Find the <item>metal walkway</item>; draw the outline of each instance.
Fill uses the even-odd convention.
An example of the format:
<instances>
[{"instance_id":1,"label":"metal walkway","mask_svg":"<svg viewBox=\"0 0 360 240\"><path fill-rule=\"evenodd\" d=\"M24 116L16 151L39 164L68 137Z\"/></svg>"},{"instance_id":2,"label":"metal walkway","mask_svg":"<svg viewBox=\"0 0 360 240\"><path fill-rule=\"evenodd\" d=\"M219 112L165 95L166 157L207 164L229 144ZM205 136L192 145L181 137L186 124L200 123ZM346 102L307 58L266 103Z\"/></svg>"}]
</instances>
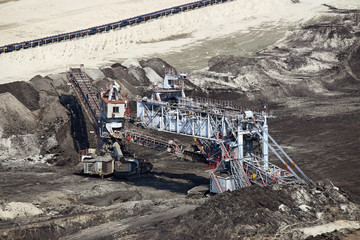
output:
<instances>
[{"instance_id":1,"label":"metal walkway","mask_svg":"<svg viewBox=\"0 0 360 240\"><path fill-rule=\"evenodd\" d=\"M166 151L174 153L177 152L181 152L184 150L184 146L179 145L173 141L172 140L168 140L157 136L155 137L152 136L141 132L134 129L128 129L130 130L125 130L120 133L122 134L121 138L131 142L137 143L141 145L149 147L154 149Z\"/></svg>"},{"instance_id":2,"label":"metal walkway","mask_svg":"<svg viewBox=\"0 0 360 240\"><path fill-rule=\"evenodd\" d=\"M111 23L76 31L72 32L55 35L38 39L9 44L0 47L0 53L6 53L23 49L33 48L39 46L55 43L63 41L76 39L100 33L107 32L111 30L120 29L128 26L137 24L159 18L165 16L171 15L203 7L235 0L201 0L161 10L138 16L131 18L126 19Z\"/></svg>"}]
</instances>

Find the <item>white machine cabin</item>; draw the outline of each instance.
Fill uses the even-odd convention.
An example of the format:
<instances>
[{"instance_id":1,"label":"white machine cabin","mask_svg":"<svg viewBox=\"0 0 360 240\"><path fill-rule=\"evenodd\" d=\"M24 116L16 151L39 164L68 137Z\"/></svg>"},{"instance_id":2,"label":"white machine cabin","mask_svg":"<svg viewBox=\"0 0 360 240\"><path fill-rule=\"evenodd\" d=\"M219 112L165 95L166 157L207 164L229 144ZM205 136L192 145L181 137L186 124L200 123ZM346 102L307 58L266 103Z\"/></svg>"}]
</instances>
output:
<instances>
[{"instance_id":1,"label":"white machine cabin","mask_svg":"<svg viewBox=\"0 0 360 240\"><path fill-rule=\"evenodd\" d=\"M114 135L116 131L119 131L123 127L124 119L128 117L128 101L120 92L121 88L120 84L115 81L110 87L110 88L102 92L101 97L101 103L102 115L101 113L102 121L102 127L105 127L107 131L110 135Z\"/></svg>"}]
</instances>

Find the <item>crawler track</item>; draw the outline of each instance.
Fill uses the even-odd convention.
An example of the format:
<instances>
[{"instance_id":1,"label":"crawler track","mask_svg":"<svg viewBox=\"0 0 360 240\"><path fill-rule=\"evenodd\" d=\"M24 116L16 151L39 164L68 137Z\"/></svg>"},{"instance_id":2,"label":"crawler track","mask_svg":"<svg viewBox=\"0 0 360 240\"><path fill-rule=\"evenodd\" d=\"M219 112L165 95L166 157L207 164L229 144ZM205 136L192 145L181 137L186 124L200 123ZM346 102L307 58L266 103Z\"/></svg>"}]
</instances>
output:
<instances>
[{"instance_id":1,"label":"crawler track","mask_svg":"<svg viewBox=\"0 0 360 240\"><path fill-rule=\"evenodd\" d=\"M137 24L159 18L165 16L171 15L190 10L212 5L226 2L235 0L201 0L165 9L134 17L103 25L93 27L81 30L51 36L38 39L5 45L0 47L0 54L4 53L8 53L13 51L17 51L22 49L26 49L59 42L68 40L72 40L100 33L107 32L111 30L120 29L128 26Z\"/></svg>"}]
</instances>

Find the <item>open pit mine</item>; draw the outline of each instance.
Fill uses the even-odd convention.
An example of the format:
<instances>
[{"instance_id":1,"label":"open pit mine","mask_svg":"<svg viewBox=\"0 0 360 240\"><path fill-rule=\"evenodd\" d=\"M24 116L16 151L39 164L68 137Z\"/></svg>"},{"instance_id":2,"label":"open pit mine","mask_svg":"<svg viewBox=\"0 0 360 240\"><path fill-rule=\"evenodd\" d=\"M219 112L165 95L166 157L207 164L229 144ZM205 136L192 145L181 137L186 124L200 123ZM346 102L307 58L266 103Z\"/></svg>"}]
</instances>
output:
<instances>
[{"instance_id":1,"label":"open pit mine","mask_svg":"<svg viewBox=\"0 0 360 240\"><path fill-rule=\"evenodd\" d=\"M10 69L0 85L0 239L285 239L360 239L360 124L360 5L356 3L346 5L341 1L304 1L275 0L283 10L278 12L310 10L307 16L280 27L283 22L270 23L262 20L260 26L277 25L282 36L265 43L259 39L272 36L267 29L257 30L253 28L269 11L253 12L248 31L229 32L220 15L235 21L229 16L239 9L255 10L257 6L244 1L203 0L171 6L167 3L165 8L80 30L5 44L0 47L0 61ZM122 59L116 59L96 67L87 61L75 63L63 60L70 46L133 31L152 25L165 29L164 21L174 22L186 16L206 16L209 22L216 11L222 25L223 35L214 39L199 39L190 48L182 48L176 54L168 48L201 33L195 28L188 32L140 42L127 48ZM64 48L60 57L63 70L49 63L42 66L46 74L36 74L26 81L11 81L17 74L11 61L25 61L30 56L36 64L48 58L50 49ZM162 43L165 50L160 53L133 57L125 54ZM245 54L235 47L245 43L246 38L252 43ZM96 54L105 54L112 41L96 48ZM0 5L8 8L21 3L9 1ZM82 50L71 46L74 55L81 55ZM0 26L0 31L9 31L9 25ZM42 54L32 55L36 50ZM118 1L125 6L129 3Z\"/></svg>"}]
</instances>

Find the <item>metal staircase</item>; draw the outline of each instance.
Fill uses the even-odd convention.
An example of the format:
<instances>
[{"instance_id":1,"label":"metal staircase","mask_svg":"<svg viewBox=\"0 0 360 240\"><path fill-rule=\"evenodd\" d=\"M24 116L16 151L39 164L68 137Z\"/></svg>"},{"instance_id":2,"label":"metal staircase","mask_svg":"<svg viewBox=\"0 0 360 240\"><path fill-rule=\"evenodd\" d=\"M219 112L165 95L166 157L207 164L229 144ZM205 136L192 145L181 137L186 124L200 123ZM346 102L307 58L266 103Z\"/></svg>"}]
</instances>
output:
<instances>
[{"instance_id":1,"label":"metal staircase","mask_svg":"<svg viewBox=\"0 0 360 240\"><path fill-rule=\"evenodd\" d=\"M212 185L215 186L216 191L217 193L222 193L224 192L223 187L222 187L217 175L216 174L214 171L215 170L209 170L208 172L210 176L211 182ZM212 191L213 192L216 192L214 191L213 190L212 188Z\"/></svg>"},{"instance_id":2,"label":"metal staircase","mask_svg":"<svg viewBox=\"0 0 360 240\"><path fill-rule=\"evenodd\" d=\"M251 182L249 180L248 176L244 170L243 165L243 161L235 158L231 160L230 159L231 172L234 179L236 186L234 187L239 188L241 188L251 186Z\"/></svg>"}]
</instances>

